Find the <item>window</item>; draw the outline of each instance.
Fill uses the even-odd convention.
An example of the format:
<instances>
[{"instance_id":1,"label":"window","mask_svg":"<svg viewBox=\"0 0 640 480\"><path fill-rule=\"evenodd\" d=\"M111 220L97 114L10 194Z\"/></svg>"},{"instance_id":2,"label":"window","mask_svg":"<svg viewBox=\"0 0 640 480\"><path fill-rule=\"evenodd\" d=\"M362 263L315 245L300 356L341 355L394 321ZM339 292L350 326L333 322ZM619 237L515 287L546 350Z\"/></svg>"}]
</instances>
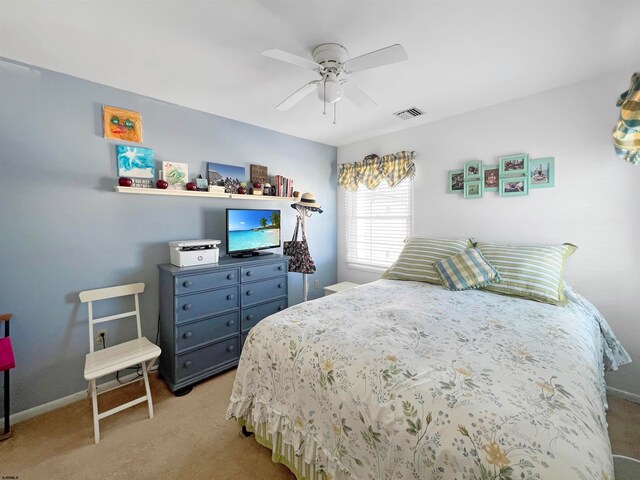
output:
<instances>
[{"instance_id":1,"label":"window","mask_svg":"<svg viewBox=\"0 0 640 480\"><path fill-rule=\"evenodd\" d=\"M384 180L375 190L366 189L362 186L355 192L345 190L344 213L346 238L346 264L355 267L367 267L381 270L389 267L398 257L402 249L404 240L412 232L412 179L406 179L392 189Z\"/></svg>"}]
</instances>

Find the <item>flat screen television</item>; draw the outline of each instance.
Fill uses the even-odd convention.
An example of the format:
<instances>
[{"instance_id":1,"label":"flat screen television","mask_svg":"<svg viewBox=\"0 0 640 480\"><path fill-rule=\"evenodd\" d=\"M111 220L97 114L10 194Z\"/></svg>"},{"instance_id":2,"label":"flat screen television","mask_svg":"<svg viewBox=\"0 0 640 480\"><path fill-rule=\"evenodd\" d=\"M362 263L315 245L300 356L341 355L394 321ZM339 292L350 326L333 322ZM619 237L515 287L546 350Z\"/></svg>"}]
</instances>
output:
<instances>
[{"instance_id":1,"label":"flat screen television","mask_svg":"<svg viewBox=\"0 0 640 480\"><path fill-rule=\"evenodd\" d=\"M226 247L228 255L236 257L252 256L271 253L273 252L258 252L267 249L277 248L281 246L280 210L246 209L235 209L227 208L226 213Z\"/></svg>"}]
</instances>

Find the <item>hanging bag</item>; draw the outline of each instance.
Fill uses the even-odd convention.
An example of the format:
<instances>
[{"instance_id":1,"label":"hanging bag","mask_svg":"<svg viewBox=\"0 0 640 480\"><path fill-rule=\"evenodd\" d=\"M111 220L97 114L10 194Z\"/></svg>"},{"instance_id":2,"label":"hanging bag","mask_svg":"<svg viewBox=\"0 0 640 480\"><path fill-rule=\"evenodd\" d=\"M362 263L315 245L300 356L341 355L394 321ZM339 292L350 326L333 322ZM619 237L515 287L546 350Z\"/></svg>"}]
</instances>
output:
<instances>
[{"instance_id":1,"label":"hanging bag","mask_svg":"<svg viewBox=\"0 0 640 480\"><path fill-rule=\"evenodd\" d=\"M302 231L302 240L297 240L300 223L300 217L298 217L295 229L294 230L292 240L284 242L283 251L284 255L290 256L288 271L291 272L305 273L310 274L315 273L316 267L309 251L305 233Z\"/></svg>"}]
</instances>

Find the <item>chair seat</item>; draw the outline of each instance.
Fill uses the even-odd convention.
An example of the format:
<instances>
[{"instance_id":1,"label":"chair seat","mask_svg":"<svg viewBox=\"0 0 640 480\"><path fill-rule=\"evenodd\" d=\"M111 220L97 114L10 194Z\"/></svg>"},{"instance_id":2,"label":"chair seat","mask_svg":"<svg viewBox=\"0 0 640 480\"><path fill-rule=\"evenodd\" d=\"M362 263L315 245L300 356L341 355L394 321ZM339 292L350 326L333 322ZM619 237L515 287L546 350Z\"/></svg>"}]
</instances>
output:
<instances>
[{"instance_id":1,"label":"chair seat","mask_svg":"<svg viewBox=\"0 0 640 480\"><path fill-rule=\"evenodd\" d=\"M152 360L161 354L161 349L146 338L142 337L134 340L123 343L87 354L85 362L84 377L87 380L93 380L105 375L113 373L141 362Z\"/></svg>"}]
</instances>

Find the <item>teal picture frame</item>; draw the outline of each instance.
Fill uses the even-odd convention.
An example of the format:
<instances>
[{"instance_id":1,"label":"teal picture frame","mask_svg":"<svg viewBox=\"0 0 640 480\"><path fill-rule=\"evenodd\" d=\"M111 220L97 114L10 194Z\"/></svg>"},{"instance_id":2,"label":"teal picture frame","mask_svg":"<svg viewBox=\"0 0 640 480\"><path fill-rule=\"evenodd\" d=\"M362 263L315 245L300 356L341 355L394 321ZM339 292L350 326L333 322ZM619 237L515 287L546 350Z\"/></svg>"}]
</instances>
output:
<instances>
[{"instance_id":1,"label":"teal picture frame","mask_svg":"<svg viewBox=\"0 0 640 480\"><path fill-rule=\"evenodd\" d=\"M499 186L499 165L483 165L483 173L482 177L483 185L483 192L498 192Z\"/></svg>"},{"instance_id":2,"label":"teal picture frame","mask_svg":"<svg viewBox=\"0 0 640 480\"><path fill-rule=\"evenodd\" d=\"M464 171L461 169L457 170L449 170L447 173L447 193L463 193L464 189Z\"/></svg>"},{"instance_id":3,"label":"teal picture frame","mask_svg":"<svg viewBox=\"0 0 640 480\"><path fill-rule=\"evenodd\" d=\"M511 177L516 177L528 174L528 154L515 154L499 158L499 174L501 178L506 176Z\"/></svg>"},{"instance_id":4,"label":"teal picture frame","mask_svg":"<svg viewBox=\"0 0 640 480\"><path fill-rule=\"evenodd\" d=\"M500 178L499 185L499 195L507 197L512 196L517 196L528 195L529 189L529 180L527 175L522 175L518 177L510 177Z\"/></svg>"},{"instance_id":5,"label":"teal picture frame","mask_svg":"<svg viewBox=\"0 0 640 480\"><path fill-rule=\"evenodd\" d=\"M470 181L474 181L479 180L482 176L482 161L478 160L474 160L465 162L464 167L464 182Z\"/></svg>"},{"instance_id":6,"label":"teal picture frame","mask_svg":"<svg viewBox=\"0 0 640 480\"><path fill-rule=\"evenodd\" d=\"M555 161L554 157L545 157L547 158L529 159L528 166L529 188L551 188L555 186Z\"/></svg>"},{"instance_id":7,"label":"teal picture frame","mask_svg":"<svg viewBox=\"0 0 640 480\"><path fill-rule=\"evenodd\" d=\"M464 181L464 198L471 199L477 198L481 198L483 193L483 180L479 180L470 182Z\"/></svg>"}]
</instances>

